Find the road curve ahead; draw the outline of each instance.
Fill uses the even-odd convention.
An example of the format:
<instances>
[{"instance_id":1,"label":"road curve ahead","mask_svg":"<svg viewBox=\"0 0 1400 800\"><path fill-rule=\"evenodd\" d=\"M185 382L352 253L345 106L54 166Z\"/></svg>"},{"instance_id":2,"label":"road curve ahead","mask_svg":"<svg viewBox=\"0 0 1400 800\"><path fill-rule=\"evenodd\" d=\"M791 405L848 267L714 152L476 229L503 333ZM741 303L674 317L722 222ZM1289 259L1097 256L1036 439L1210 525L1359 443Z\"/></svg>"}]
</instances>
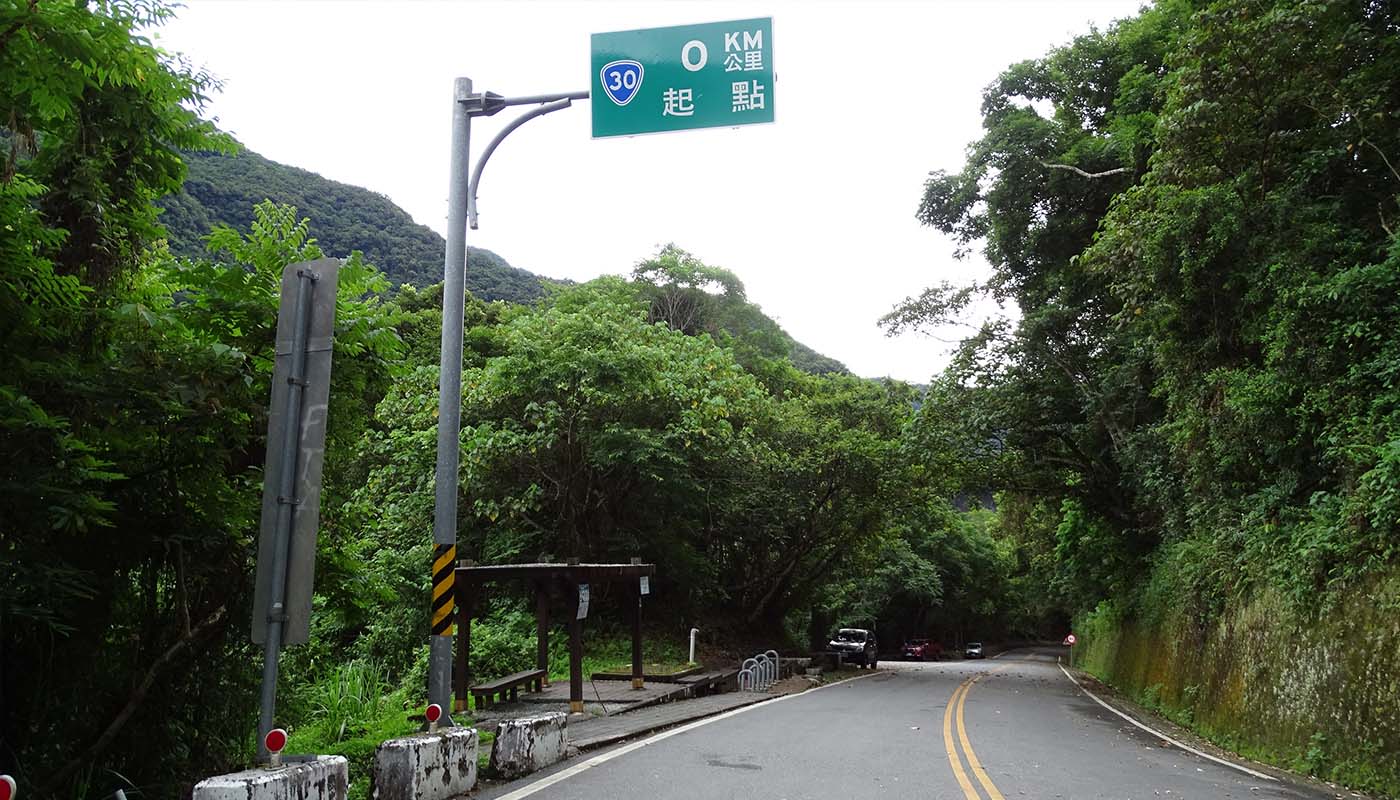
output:
<instances>
[{"instance_id":1,"label":"road curve ahead","mask_svg":"<svg viewBox=\"0 0 1400 800\"><path fill-rule=\"evenodd\" d=\"M1187 800L1226 798L1322 800L1333 795L1251 776L1171 746L1130 724L1083 694L1059 669L1054 650L1014 652L986 661L883 665L875 674L769 703L630 748L621 748L486 793L484 797L514 800L704 798L783 798L787 800L872 797L962 800L1183 798Z\"/></svg>"}]
</instances>

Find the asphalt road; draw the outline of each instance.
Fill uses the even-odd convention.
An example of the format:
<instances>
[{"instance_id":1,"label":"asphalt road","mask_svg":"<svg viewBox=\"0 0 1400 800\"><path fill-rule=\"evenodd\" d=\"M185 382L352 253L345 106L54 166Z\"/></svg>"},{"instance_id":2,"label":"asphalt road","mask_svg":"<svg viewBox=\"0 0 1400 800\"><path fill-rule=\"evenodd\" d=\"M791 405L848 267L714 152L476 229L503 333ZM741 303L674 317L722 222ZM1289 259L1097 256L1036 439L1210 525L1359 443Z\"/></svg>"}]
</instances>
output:
<instances>
[{"instance_id":1,"label":"asphalt road","mask_svg":"<svg viewBox=\"0 0 1400 800\"><path fill-rule=\"evenodd\" d=\"M1013 652L989 661L883 664L875 674L768 703L635 746L619 748L591 759L576 759L553 770L489 792L487 796L517 800L694 798L945 798L949 800L1047 798L1134 800L1138 798L1234 798L1318 800L1335 796L1296 784L1258 779L1170 746L1111 713L1083 694L1057 667L1054 650Z\"/></svg>"}]
</instances>

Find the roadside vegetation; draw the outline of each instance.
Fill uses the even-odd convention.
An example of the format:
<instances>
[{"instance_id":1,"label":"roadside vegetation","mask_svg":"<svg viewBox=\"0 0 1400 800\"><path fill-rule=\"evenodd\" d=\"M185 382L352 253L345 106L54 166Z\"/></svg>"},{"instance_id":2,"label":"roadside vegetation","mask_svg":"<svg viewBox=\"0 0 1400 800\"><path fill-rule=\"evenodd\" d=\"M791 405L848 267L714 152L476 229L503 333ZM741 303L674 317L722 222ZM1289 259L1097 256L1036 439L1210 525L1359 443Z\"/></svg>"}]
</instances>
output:
<instances>
[{"instance_id":1,"label":"roadside vegetation","mask_svg":"<svg viewBox=\"0 0 1400 800\"><path fill-rule=\"evenodd\" d=\"M292 732L291 748L349 754L359 776L377 740L411 730L425 687L431 500L441 285L393 287L359 252L326 251L296 208L263 201L248 209L249 226L212 225L197 252L167 247L161 206L181 189L187 151L235 152L238 145L200 116L217 80L153 46L146 34L171 12L155 0L97 4L10 4L0 13L4 181L0 181L0 429L6 458L0 460L0 629L4 630L2 764L33 797L179 796L202 776L245 766L253 752L259 653L247 640L279 275L286 264L330 254L342 258L312 641L285 653L279 718ZM918 391L902 383L859 379L798 345L746 298L740 278L672 245L640 259L630 276L553 289L530 305L467 299L460 554L483 563L574 557L597 561L642 557L659 565L647 614L652 662L678 664L688 626L700 623L709 647L768 647L823 620L871 624L904 608L1000 625L992 593L999 555L989 533L952 513L945 475L926 468L908 442ZM474 660L483 679L532 665L534 624L526 598L505 590L491 598L474 630ZM599 586L589 624L589 672L627 661L624 638L600 621L620 618L618 599ZM555 631L553 668L564 678L563 631Z\"/></svg>"},{"instance_id":2,"label":"roadside vegetation","mask_svg":"<svg viewBox=\"0 0 1400 800\"><path fill-rule=\"evenodd\" d=\"M983 285L934 287L885 318L891 332L942 327L986 296L1018 311L977 326L927 387L860 378L795 342L747 298L740 277L673 244L642 255L627 276L540 288L501 264L499 294L525 303L467 298L458 554L481 563L642 558L659 566L647 607L647 663L679 668L687 630L698 624L708 653L807 647L844 625L876 629L885 650L914 635L958 643L1082 632L1088 667L1169 714L1245 751L1378 791L1400 794L1400 632L1396 631L1400 497L1400 20L1393 4L1164 0L1136 17L1008 69L984 94L985 132L961 169L929 177L918 218L986 256L993 273ZM359 797L376 743L413 730L424 701L441 284L395 285L344 240L357 222L335 219L336 246L316 242L305 209L246 197L246 225L205 225L184 187L187 152L235 154L239 146L201 116L218 81L133 31L152 29L171 13L159 0L7 4L0 8L0 509L0 766L36 797L180 796L200 777L244 766L253 758L259 652L247 641L278 285L284 265L325 255L342 258L312 641L285 652L280 712L294 749L349 755ZM473 660L482 679L534 665L534 619L527 597L506 586L486 600L473 629ZM595 586L584 673L629 663L619 596ZM567 678L562 628L551 635L553 677ZM395 274L431 280L441 262L395 265Z\"/></svg>"},{"instance_id":3,"label":"roadside vegetation","mask_svg":"<svg viewBox=\"0 0 1400 800\"><path fill-rule=\"evenodd\" d=\"M892 332L957 322L976 298L991 298L1020 312L982 324L967 336L952 367L936 377L912 434L973 488L1001 488L997 526L1018 553L1012 581L1035 607L1076 620L1096 673L1247 753L1363 787L1400 795L1400 634L1392 626L1400 561L1400 401L1395 378L1400 362L1400 26L1395 3L1162 0L1140 15L1006 70L983 94L984 136L972 144L964 167L929 177L918 218L986 256L992 276L980 285L940 285L900 305L885 320Z\"/></svg>"}]
</instances>

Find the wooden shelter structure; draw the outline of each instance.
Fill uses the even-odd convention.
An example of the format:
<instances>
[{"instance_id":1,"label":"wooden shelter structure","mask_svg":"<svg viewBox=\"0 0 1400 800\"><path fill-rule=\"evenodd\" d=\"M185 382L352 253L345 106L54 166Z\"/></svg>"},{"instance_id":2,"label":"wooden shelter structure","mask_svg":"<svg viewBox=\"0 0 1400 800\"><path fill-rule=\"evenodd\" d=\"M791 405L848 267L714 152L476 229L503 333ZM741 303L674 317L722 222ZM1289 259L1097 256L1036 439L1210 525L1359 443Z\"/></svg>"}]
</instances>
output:
<instances>
[{"instance_id":1,"label":"wooden shelter structure","mask_svg":"<svg viewBox=\"0 0 1400 800\"><path fill-rule=\"evenodd\" d=\"M486 584L517 580L527 582L535 597L537 641L536 670L511 676L523 685L537 680L547 683L549 666L549 615L551 594L557 592L563 595L569 612L570 708L572 712L583 712L582 627L589 590L584 587L605 583L625 583L629 585L629 597L636 600L629 603L632 645L632 684L634 688L643 688L641 624L642 580L655 576L655 566L634 558L630 564L614 564L566 562L479 566L468 561L458 562L455 573L457 651L454 678L455 710L465 710L468 693L472 690L471 653L471 618Z\"/></svg>"}]
</instances>

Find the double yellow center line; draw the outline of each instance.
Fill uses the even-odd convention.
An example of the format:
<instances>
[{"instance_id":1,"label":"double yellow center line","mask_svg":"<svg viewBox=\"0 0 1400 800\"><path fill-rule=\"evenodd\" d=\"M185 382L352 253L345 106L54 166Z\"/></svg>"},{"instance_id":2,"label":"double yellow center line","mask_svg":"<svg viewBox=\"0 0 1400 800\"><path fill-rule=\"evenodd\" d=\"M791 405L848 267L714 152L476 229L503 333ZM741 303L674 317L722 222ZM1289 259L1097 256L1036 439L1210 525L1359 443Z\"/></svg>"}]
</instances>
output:
<instances>
[{"instance_id":1,"label":"double yellow center line","mask_svg":"<svg viewBox=\"0 0 1400 800\"><path fill-rule=\"evenodd\" d=\"M983 673L966 680L955 690L946 707L943 729L945 748L955 777L967 800L983 800L970 781L955 744L960 743L969 768L980 784L990 800L1005 800L980 763L969 740L964 723L964 709L967 696L974 684L988 673ZM957 743L952 733L956 724ZM992 672L1008 668L1012 665L1007 665Z\"/></svg>"}]
</instances>

